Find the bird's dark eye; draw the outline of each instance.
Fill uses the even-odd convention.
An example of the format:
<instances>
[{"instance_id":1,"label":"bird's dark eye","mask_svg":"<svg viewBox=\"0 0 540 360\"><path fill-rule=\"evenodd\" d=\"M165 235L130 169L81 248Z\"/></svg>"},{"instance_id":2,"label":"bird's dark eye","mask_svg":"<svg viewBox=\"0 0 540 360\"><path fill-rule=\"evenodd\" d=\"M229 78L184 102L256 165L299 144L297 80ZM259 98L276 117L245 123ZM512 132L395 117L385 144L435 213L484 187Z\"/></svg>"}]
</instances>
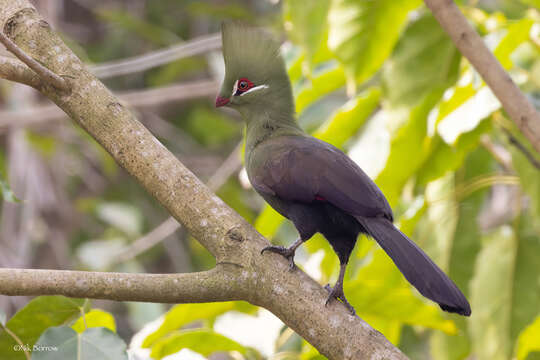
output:
<instances>
[{"instance_id":1,"label":"bird's dark eye","mask_svg":"<svg viewBox=\"0 0 540 360\"><path fill-rule=\"evenodd\" d=\"M236 88L236 92L233 94L236 96L242 95L245 91L246 92L254 86L254 85L249 79L245 78L240 78L237 83Z\"/></svg>"}]
</instances>

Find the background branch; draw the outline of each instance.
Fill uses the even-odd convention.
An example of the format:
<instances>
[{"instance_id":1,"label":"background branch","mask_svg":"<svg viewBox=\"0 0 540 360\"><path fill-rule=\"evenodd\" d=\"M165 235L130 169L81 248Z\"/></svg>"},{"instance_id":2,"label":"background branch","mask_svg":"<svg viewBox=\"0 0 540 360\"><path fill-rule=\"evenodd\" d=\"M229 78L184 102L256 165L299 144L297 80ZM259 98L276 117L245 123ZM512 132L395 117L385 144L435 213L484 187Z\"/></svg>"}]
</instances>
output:
<instances>
[{"instance_id":1,"label":"background branch","mask_svg":"<svg viewBox=\"0 0 540 360\"><path fill-rule=\"evenodd\" d=\"M23 51L55 73L70 76L71 93L61 94L47 87L41 91L86 130L151 194L205 247L216 257L216 272L225 267L238 269L241 287L233 287L235 298L245 300L268 309L330 359L402 359L406 357L379 333L359 318L351 315L342 303L334 302L327 308L324 304L328 293L320 285L300 270L289 272L287 261L277 254L261 256L259 251L269 243L250 225L205 186L162 145L95 76L85 70L84 65L45 23L27 0L0 0L0 28L8 29L6 33ZM59 293L75 297L88 296L120 300L129 298L133 300L133 292L138 291L137 300L148 300L159 294L159 301L178 301L172 298L165 298L153 285L162 277L171 279L171 275L138 275L137 280L149 286L140 288L121 281L113 281L114 286L107 285L106 291L96 294L87 286L74 291L72 286L84 282L87 273L66 275L63 285L32 289L32 294ZM21 276L21 270L4 270L4 285L0 293L14 295L24 290L24 281L10 281L17 275ZM30 272L42 282L55 272ZM166 285L179 292L181 285L169 280ZM207 287L220 288L222 283L209 281ZM57 61L61 53L64 61ZM115 278L122 275L108 274Z\"/></svg>"},{"instance_id":2,"label":"background branch","mask_svg":"<svg viewBox=\"0 0 540 360\"><path fill-rule=\"evenodd\" d=\"M465 56L482 77L493 92L509 115L536 150L540 153L540 116L534 107L517 86L485 44L483 40L468 22L455 3L451 0L423 0L444 29L448 33L463 56Z\"/></svg>"},{"instance_id":3,"label":"background branch","mask_svg":"<svg viewBox=\"0 0 540 360\"><path fill-rule=\"evenodd\" d=\"M213 97L217 91L218 85L214 80L200 80L192 82L176 84L157 88L118 93L118 97L124 102L138 109L157 106L175 102L205 97ZM0 131L10 127L25 127L62 119L67 116L57 105L44 105L17 111L10 110L6 111L0 111ZM0 77L2 77L4 70L0 70ZM40 78L36 78L36 82L40 82ZM14 77L12 80L17 81ZM27 71L31 71L27 67ZM0 61L0 68L2 64Z\"/></svg>"}]
</instances>

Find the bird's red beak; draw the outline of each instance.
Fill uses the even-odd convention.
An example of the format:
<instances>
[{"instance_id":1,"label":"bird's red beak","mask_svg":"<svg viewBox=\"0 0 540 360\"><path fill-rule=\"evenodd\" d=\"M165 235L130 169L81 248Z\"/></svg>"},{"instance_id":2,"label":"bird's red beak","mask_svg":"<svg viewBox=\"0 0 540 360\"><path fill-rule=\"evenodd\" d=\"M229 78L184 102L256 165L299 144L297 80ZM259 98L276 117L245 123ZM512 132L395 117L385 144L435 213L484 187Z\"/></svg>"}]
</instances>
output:
<instances>
[{"instance_id":1,"label":"bird's red beak","mask_svg":"<svg viewBox=\"0 0 540 360\"><path fill-rule=\"evenodd\" d=\"M220 107L224 106L229 103L230 100L229 99L224 97L219 96L216 98L215 107Z\"/></svg>"}]
</instances>

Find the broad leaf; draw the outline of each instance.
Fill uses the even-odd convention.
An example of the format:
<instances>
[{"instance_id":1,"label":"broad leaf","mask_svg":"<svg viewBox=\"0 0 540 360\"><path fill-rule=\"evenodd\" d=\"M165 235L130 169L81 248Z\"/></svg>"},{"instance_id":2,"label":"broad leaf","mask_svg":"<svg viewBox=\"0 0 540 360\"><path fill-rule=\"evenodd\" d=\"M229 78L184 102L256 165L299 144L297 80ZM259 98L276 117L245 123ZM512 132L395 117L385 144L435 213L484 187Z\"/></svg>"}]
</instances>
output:
<instances>
[{"instance_id":1,"label":"broad leaf","mask_svg":"<svg viewBox=\"0 0 540 360\"><path fill-rule=\"evenodd\" d=\"M421 4L420 0L404 0L400 1L388 0L367 1L351 0L333 0L329 15L329 24L330 28L328 41L329 47L336 55L346 69L348 82L362 83L375 73L389 56L397 41L401 31L406 23L408 12Z\"/></svg>"},{"instance_id":2,"label":"broad leaf","mask_svg":"<svg viewBox=\"0 0 540 360\"><path fill-rule=\"evenodd\" d=\"M120 337L108 329L100 327L88 329L82 333L78 333L70 327L66 326L61 326L57 327L52 327L46 330L34 346L34 350L32 354L32 360L51 360L64 359L93 360L97 359L104 360L127 360L128 357L126 349L126 345Z\"/></svg>"},{"instance_id":3,"label":"broad leaf","mask_svg":"<svg viewBox=\"0 0 540 360\"><path fill-rule=\"evenodd\" d=\"M540 314L532 323L523 330L519 336L517 344L517 360L525 360L530 352L540 352Z\"/></svg>"},{"instance_id":4,"label":"broad leaf","mask_svg":"<svg viewBox=\"0 0 540 360\"><path fill-rule=\"evenodd\" d=\"M391 57L383 69L382 78L384 90L390 107L409 106L414 105L435 88L445 88L456 81L458 67L461 56L446 33L430 13L426 13L407 27L398 43Z\"/></svg>"},{"instance_id":5,"label":"broad leaf","mask_svg":"<svg viewBox=\"0 0 540 360\"><path fill-rule=\"evenodd\" d=\"M370 88L350 100L335 112L332 117L327 120L322 126L313 133L312 135L337 147L342 147L349 139L355 135L378 105L381 93L378 88Z\"/></svg>"},{"instance_id":6,"label":"broad leaf","mask_svg":"<svg viewBox=\"0 0 540 360\"><path fill-rule=\"evenodd\" d=\"M98 309L93 309L87 313L82 315L71 327L80 334L89 328L102 327L109 329L113 332L116 332L116 324L113 315L105 311Z\"/></svg>"},{"instance_id":7,"label":"broad leaf","mask_svg":"<svg viewBox=\"0 0 540 360\"><path fill-rule=\"evenodd\" d=\"M168 336L173 332L182 328L186 325L190 324L196 321L200 321L202 323L212 321L218 316L226 312L233 310L248 312L254 311L255 307L246 303L240 302L224 302L220 303L194 304L180 304L175 306L165 314L163 322L159 328L154 332L147 336L142 345L144 347L151 347L158 341Z\"/></svg>"},{"instance_id":8,"label":"broad leaf","mask_svg":"<svg viewBox=\"0 0 540 360\"><path fill-rule=\"evenodd\" d=\"M205 356L208 356L216 352L225 351L236 351L244 355L247 349L240 344L222 335L207 329L193 330L178 331L173 333L161 340L152 346L151 357L154 359L161 359L166 356L177 352L185 348L190 349Z\"/></svg>"},{"instance_id":9,"label":"broad leaf","mask_svg":"<svg viewBox=\"0 0 540 360\"><path fill-rule=\"evenodd\" d=\"M309 1L299 0L288 0L283 2L283 14L284 26L290 39L304 49L309 66L313 65L315 56L321 47L326 47L327 37L327 25L326 25L328 10L330 6L330 0Z\"/></svg>"},{"instance_id":10,"label":"broad leaf","mask_svg":"<svg viewBox=\"0 0 540 360\"><path fill-rule=\"evenodd\" d=\"M50 327L66 324L80 316L82 311L87 311L88 303L85 299L73 299L60 296L41 296L32 300L24 307L20 310L6 323L6 327L12 331L19 338L23 344L27 344L31 347L45 330ZM0 329L0 351L3 360L14 360L25 359L23 352L16 352L12 351L13 347L16 343L14 339L4 331Z\"/></svg>"}]
</instances>

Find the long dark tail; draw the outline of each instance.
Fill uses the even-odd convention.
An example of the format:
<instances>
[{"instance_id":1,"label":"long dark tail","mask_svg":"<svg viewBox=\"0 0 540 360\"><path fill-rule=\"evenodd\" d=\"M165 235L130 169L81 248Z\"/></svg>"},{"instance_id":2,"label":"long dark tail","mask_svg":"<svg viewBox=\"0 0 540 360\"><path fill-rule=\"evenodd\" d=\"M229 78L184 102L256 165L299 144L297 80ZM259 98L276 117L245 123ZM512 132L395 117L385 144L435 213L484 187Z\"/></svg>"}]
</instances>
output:
<instances>
[{"instance_id":1,"label":"long dark tail","mask_svg":"<svg viewBox=\"0 0 540 360\"><path fill-rule=\"evenodd\" d=\"M471 312L470 305L465 297L455 284L418 246L399 230L386 218L364 218L358 217L357 219L367 231L379 244L392 259L396 265L406 278L421 294L437 303L443 310L456 313L470 317Z\"/></svg>"}]
</instances>

